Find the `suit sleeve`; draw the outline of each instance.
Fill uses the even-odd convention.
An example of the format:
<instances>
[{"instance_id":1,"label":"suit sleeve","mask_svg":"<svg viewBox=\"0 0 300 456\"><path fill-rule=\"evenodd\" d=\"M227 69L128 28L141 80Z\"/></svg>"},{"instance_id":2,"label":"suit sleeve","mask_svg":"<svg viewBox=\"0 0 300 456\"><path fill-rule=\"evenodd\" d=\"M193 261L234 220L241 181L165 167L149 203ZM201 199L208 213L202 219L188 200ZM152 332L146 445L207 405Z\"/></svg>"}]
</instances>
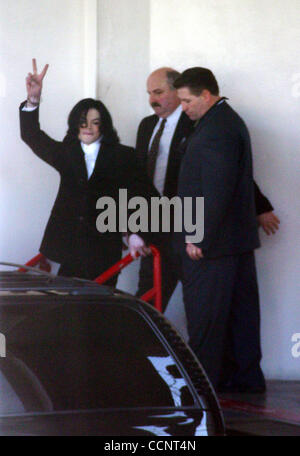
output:
<instances>
[{"instance_id":1,"label":"suit sleeve","mask_svg":"<svg viewBox=\"0 0 300 456\"><path fill-rule=\"evenodd\" d=\"M254 190L255 200L256 214L259 215L264 214L262 213L273 211L274 209L269 200L263 194L254 180Z\"/></svg>"},{"instance_id":2,"label":"suit sleeve","mask_svg":"<svg viewBox=\"0 0 300 456\"><path fill-rule=\"evenodd\" d=\"M201 145L201 151L197 157L201 164L200 168L201 172L202 192L204 199L204 240L197 245L204 250L208 250L214 241L217 230L224 219L230 206L236 186L239 170L239 147L238 142L228 136L226 137L211 141L207 141Z\"/></svg>"},{"instance_id":3,"label":"suit sleeve","mask_svg":"<svg viewBox=\"0 0 300 456\"><path fill-rule=\"evenodd\" d=\"M20 130L22 139L32 150L38 157L59 171L60 171L64 163L62 149L62 143L51 138L44 132L40 129L39 118L39 107L33 111L23 111L22 109L25 104L25 102L20 105Z\"/></svg>"},{"instance_id":4,"label":"suit sleeve","mask_svg":"<svg viewBox=\"0 0 300 456\"><path fill-rule=\"evenodd\" d=\"M143 119L140 124L138 128L136 143L136 154L138 161L140 165L143 169L146 169L147 163L147 150L148 144L146 144L145 139L146 121L147 120Z\"/></svg>"}]
</instances>

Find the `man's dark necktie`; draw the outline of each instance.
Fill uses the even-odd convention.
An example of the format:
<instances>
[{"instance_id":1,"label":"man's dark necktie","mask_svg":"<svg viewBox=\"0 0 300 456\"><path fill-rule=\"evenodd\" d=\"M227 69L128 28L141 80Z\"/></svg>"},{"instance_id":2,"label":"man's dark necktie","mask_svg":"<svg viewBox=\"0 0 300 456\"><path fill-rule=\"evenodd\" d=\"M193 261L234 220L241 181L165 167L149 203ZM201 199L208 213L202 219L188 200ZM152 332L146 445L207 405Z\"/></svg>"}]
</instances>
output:
<instances>
[{"instance_id":1,"label":"man's dark necktie","mask_svg":"<svg viewBox=\"0 0 300 456\"><path fill-rule=\"evenodd\" d=\"M166 120L167 119L163 119L160 126L153 139L150 149L148 153L147 163L147 167L148 175L151 181L152 182L153 182L153 178L159 149L159 143L165 126Z\"/></svg>"}]
</instances>

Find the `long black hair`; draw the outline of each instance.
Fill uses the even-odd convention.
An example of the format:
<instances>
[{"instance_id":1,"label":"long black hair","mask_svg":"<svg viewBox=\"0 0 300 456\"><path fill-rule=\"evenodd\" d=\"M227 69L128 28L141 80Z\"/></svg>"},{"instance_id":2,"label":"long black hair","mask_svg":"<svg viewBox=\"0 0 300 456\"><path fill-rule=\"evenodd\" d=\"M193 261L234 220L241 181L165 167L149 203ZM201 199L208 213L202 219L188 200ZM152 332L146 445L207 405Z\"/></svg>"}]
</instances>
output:
<instances>
[{"instance_id":1,"label":"long black hair","mask_svg":"<svg viewBox=\"0 0 300 456\"><path fill-rule=\"evenodd\" d=\"M73 108L70 113L68 117L68 130L63 142L70 144L78 140L79 128L83 118L86 118L89 109L95 109L99 112L100 116L100 132L102 136L102 141L112 143L119 143L119 138L117 132L113 126L112 118L108 110L105 106L100 100L96 100L91 98L87 98L79 101Z\"/></svg>"}]
</instances>

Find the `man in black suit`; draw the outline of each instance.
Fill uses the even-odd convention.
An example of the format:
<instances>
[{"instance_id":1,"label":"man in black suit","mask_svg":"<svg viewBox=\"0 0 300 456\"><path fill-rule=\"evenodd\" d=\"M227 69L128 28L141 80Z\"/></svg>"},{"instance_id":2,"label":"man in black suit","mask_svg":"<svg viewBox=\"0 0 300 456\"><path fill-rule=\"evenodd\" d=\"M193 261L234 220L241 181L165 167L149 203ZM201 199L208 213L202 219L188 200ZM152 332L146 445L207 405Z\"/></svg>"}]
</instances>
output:
<instances>
[{"instance_id":1,"label":"man in black suit","mask_svg":"<svg viewBox=\"0 0 300 456\"><path fill-rule=\"evenodd\" d=\"M210 70L198 67L186 70L174 83L184 112L197 124L194 131L189 138L185 154L181 166L178 185L178 195L183 199L190 196L194 200L198 197L204 197L204 236L201 242L193 243L187 241L185 232L175 235L182 260L183 270L183 292L188 325L189 343L203 365L213 385L217 387L219 383L223 352L228 328L229 317L234 322L233 347L237 368L231 374L231 386L241 391L254 390L263 391L265 387L264 377L259 365L261 357L259 333L259 304L254 255L254 249L259 247L252 169L252 161L250 140L247 128L243 121L219 94L217 81Z\"/></svg>"},{"instance_id":2,"label":"man in black suit","mask_svg":"<svg viewBox=\"0 0 300 456\"><path fill-rule=\"evenodd\" d=\"M179 77L180 73L172 68L164 67L156 70L149 75L147 82L147 91L149 95L149 103L156 113L144 118L139 125L136 144L136 149L139 160L144 170L147 170L149 162L149 154L154 138L160 127L163 120L166 119L166 123L160 139L158 155L154 172L151 177L156 188L162 196L173 197L177 195L177 184L180 165L184 152L186 140L194 129L194 122L182 111L177 93L173 86L174 81ZM180 277L180 264L177 257L173 252L171 236L167 235L159 247L161 252L162 260L162 290L163 310L165 310ZM260 191L255 183L255 200L258 220L262 227L268 234L277 230L279 221L273 212L273 208L269 201ZM141 263L137 295L140 296L153 286L152 263L151 257L143 257Z\"/></svg>"}]
</instances>

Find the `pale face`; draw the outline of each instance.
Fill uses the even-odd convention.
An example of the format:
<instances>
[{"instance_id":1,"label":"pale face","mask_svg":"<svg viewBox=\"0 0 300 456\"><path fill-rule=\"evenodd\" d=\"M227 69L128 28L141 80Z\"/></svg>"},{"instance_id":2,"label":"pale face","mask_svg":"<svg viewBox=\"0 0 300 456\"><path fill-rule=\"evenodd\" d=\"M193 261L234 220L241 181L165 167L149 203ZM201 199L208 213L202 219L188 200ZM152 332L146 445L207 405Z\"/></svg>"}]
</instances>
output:
<instances>
[{"instance_id":1,"label":"pale face","mask_svg":"<svg viewBox=\"0 0 300 456\"><path fill-rule=\"evenodd\" d=\"M87 145L91 144L97 140L100 136L100 127L101 121L99 112L96 109L92 108L88 110L85 121L80 125L79 130L78 139Z\"/></svg>"},{"instance_id":2,"label":"pale face","mask_svg":"<svg viewBox=\"0 0 300 456\"><path fill-rule=\"evenodd\" d=\"M176 90L170 88L165 73L155 73L150 75L147 82L147 91L149 95L149 103L154 110L157 115L162 118L166 118L180 105L180 100L178 99Z\"/></svg>"},{"instance_id":3,"label":"pale face","mask_svg":"<svg viewBox=\"0 0 300 456\"><path fill-rule=\"evenodd\" d=\"M207 99L203 93L198 96L194 95L190 92L189 88L183 87L179 89L178 88L177 93L182 105L182 109L188 116L192 120L197 120L201 118L205 114L209 107L207 101Z\"/></svg>"}]
</instances>

